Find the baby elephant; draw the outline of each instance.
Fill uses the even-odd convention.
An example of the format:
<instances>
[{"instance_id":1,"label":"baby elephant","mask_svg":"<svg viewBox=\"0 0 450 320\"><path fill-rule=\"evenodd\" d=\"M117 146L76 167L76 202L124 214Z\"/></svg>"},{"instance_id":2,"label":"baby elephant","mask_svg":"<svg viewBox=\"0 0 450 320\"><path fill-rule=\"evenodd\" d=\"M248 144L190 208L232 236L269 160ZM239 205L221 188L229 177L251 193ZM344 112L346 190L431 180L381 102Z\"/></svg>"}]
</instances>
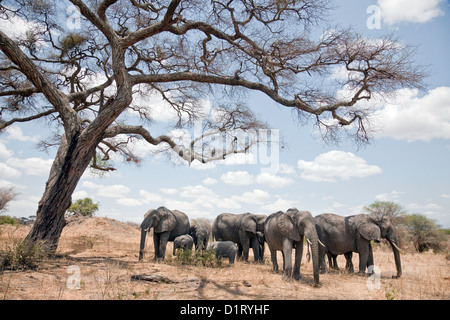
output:
<instances>
[{"instance_id":1,"label":"baby elephant","mask_svg":"<svg viewBox=\"0 0 450 320\"><path fill-rule=\"evenodd\" d=\"M234 242L230 241L216 241L211 243L207 245L207 250L213 250L216 252L216 256L219 258L224 257L229 259L229 265L233 264L237 253L237 247Z\"/></svg>"},{"instance_id":2,"label":"baby elephant","mask_svg":"<svg viewBox=\"0 0 450 320\"><path fill-rule=\"evenodd\" d=\"M192 250L194 241L192 237L190 235L184 234L186 235L182 235L175 238L173 244L173 255L175 255L177 249L182 248L185 250Z\"/></svg>"}]
</instances>

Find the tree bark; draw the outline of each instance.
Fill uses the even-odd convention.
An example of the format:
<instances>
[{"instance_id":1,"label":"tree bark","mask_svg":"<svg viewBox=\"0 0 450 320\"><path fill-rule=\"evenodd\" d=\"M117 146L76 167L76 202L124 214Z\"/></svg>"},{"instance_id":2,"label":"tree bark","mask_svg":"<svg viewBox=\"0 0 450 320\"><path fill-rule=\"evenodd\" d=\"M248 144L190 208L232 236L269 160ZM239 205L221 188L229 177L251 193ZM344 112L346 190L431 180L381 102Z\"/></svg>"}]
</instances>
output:
<instances>
[{"instance_id":1,"label":"tree bark","mask_svg":"<svg viewBox=\"0 0 450 320\"><path fill-rule=\"evenodd\" d=\"M59 148L51 169L44 193L38 205L37 218L31 230L26 239L33 243L41 240L50 253L54 253L58 245L60 236L65 224L65 220L64 216L71 203L71 196L75 189L80 179L91 160L97 144L93 143L88 144L80 141L79 134L77 134L68 140L63 134Z\"/></svg>"}]
</instances>

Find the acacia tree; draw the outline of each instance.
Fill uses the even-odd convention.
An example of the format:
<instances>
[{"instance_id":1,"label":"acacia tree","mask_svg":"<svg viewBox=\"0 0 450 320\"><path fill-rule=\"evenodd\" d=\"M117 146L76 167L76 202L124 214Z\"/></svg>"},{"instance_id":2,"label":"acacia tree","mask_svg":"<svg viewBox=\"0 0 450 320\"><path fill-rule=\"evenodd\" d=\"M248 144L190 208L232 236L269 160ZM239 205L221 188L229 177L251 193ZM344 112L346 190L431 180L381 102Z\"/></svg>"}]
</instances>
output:
<instances>
[{"instance_id":1,"label":"acacia tree","mask_svg":"<svg viewBox=\"0 0 450 320\"><path fill-rule=\"evenodd\" d=\"M131 140L142 139L153 145L166 145L188 163L197 160L203 163L224 158L231 153L247 151L249 144L237 148L234 142L213 153L204 153L202 139L193 139L187 147L179 144L168 134L155 137L151 134L152 98L158 96L179 115L178 127L183 127L196 119L204 117L201 110L205 100L226 102L227 107L206 122L204 135L223 134L234 129L249 130L265 126L253 116L250 110L235 102L236 90L262 92L278 104L295 110L300 118L315 122L325 137L336 138L341 130L357 141L367 142L370 138L368 121L371 109L364 102L378 95L384 97L400 88L418 87L422 74L414 62L411 48L397 43L393 38L365 39L351 30L325 29L318 32L317 22L327 13L329 0L269 0L265 1L237 0L204 1L198 0L114 0L94 1L18 0L1 2L1 18L12 22L17 21L34 26L22 37L13 37L4 30L0 31L1 62L0 67L0 131L15 123L46 119L58 128L58 148L43 195L37 210L37 219L27 238L32 241L43 240L55 251L64 223L64 213L70 204L72 193L88 165L101 170L112 170L106 163L112 153L120 153L128 159L136 159L128 146ZM65 22L64 11L79 18L80 30ZM136 96L147 97L144 104L135 104ZM138 124L130 114L139 115L142 122ZM336 71L344 72L345 76L335 77Z\"/></svg>"},{"instance_id":2,"label":"acacia tree","mask_svg":"<svg viewBox=\"0 0 450 320\"><path fill-rule=\"evenodd\" d=\"M8 188L4 187L5 188L0 188L0 213L7 210L8 203L12 201L17 197L17 193L15 192L13 187Z\"/></svg>"}]
</instances>

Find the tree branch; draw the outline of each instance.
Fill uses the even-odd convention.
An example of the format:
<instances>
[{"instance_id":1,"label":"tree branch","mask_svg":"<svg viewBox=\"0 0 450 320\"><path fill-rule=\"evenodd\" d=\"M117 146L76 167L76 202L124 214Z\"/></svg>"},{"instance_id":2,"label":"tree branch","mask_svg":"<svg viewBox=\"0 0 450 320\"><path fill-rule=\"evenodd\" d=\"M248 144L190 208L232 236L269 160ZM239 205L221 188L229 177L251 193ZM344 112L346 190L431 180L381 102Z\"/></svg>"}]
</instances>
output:
<instances>
[{"instance_id":1,"label":"tree branch","mask_svg":"<svg viewBox=\"0 0 450 320\"><path fill-rule=\"evenodd\" d=\"M219 160L224 160L228 154L246 153L256 142L252 141L243 148L239 150L236 147L234 142L229 150L226 150L216 155L215 154L207 157L204 155L194 151L194 144L203 140L203 138L212 134L221 134L220 129L213 133L209 133L204 135L199 138L195 138L189 145L191 147L187 147L177 144L169 135L162 135L155 138L142 126L120 125L115 125L115 126L108 128L105 132L104 138L111 138L121 134L131 134L140 136L149 143L155 146L165 142L177 155L187 161L190 165L195 159L202 163L206 163Z\"/></svg>"},{"instance_id":2,"label":"tree branch","mask_svg":"<svg viewBox=\"0 0 450 320\"><path fill-rule=\"evenodd\" d=\"M71 134L80 129L80 123L78 115L70 106L67 96L56 88L51 81L48 80L40 71L27 55L25 55L16 43L0 30L0 48L7 57L20 68L21 72L32 82L37 89L43 93L49 102L53 105L60 115L63 121L66 133Z\"/></svg>"}]
</instances>

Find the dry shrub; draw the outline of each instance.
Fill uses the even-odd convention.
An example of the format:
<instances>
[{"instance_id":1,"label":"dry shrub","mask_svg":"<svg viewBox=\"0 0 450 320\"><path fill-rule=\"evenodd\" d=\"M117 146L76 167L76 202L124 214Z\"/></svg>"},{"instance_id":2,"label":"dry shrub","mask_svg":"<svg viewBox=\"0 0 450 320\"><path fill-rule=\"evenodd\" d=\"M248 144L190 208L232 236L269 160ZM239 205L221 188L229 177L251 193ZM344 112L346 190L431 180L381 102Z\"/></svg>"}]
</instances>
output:
<instances>
[{"instance_id":1,"label":"dry shrub","mask_svg":"<svg viewBox=\"0 0 450 320\"><path fill-rule=\"evenodd\" d=\"M34 242L26 241L22 241L15 239L17 240L13 240L11 245L7 247L5 251L0 251L0 270L6 269L17 270L37 269L40 264L48 255L43 241Z\"/></svg>"}]
</instances>

